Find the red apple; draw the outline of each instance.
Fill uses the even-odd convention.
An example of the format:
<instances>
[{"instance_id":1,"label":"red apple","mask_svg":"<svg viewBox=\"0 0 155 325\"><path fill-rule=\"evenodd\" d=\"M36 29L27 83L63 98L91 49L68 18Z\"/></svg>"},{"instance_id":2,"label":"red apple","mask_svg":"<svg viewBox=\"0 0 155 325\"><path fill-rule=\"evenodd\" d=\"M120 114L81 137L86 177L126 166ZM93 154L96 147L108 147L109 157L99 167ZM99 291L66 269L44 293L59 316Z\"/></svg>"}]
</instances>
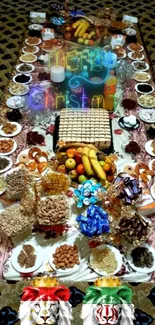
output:
<instances>
[{"instance_id":1,"label":"red apple","mask_svg":"<svg viewBox=\"0 0 155 325\"><path fill-rule=\"evenodd\" d=\"M76 153L74 157L75 161L76 161L77 165L82 164L82 160L81 153L77 152Z\"/></svg>"},{"instance_id":2,"label":"red apple","mask_svg":"<svg viewBox=\"0 0 155 325\"><path fill-rule=\"evenodd\" d=\"M76 169L71 170L69 173L69 177L70 175L71 179L76 179L78 177L78 173L77 173Z\"/></svg>"},{"instance_id":3,"label":"red apple","mask_svg":"<svg viewBox=\"0 0 155 325\"><path fill-rule=\"evenodd\" d=\"M57 169L57 172L63 173L67 173L65 165L59 165Z\"/></svg>"}]
</instances>

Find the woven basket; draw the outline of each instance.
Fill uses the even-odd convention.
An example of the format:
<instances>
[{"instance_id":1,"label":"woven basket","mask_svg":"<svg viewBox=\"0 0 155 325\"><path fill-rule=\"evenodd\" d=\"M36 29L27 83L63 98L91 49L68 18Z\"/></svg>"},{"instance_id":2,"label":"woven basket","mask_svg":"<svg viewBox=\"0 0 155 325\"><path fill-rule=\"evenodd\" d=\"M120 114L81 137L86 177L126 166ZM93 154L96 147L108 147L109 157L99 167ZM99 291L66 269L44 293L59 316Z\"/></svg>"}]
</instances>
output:
<instances>
[{"instance_id":1,"label":"woven basket","mask_svg":"<svg viewBox=\"0 0 155 325\"><path fill-rule=\"evenodd\" d=\"M75 43L80 46L90 47L88 48L94 47L99 45L101 41L101 36L98 28L91 19L86 16L78 15L77 16L73 18L73 17L68 19L66 24L64 25L63 32L64 39L71 43L72 43L76 44ZM92 27L97 35L97 39L94 41L94 45L90 46L90 45L79 44L78 42L78 38L80 37L73 37L69 40L65 35L66 31L65 29L68 24L68 23L72 23L74 20L79 19L77 18L84 20L85 20L90 23Z\"/></svg>"}]
</instances>

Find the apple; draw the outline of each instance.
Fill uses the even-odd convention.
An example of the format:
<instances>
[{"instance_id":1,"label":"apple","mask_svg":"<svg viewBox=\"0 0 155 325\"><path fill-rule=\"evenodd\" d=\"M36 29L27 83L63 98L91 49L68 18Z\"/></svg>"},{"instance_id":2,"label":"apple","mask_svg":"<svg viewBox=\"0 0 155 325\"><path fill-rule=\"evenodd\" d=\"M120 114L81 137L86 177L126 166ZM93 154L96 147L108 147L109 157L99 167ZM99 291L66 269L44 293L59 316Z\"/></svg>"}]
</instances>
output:
<instances>
[{"instance_id":1,"label":"apple","mask_svg":"<svg viewBox=\"0 0 155 325\"><path fill-rule=\"evenodd\" d=\"M85 40L84 41L84 45L88 45L89 44L89 40L87 39Z\"/></svg>"},{"instance_id":2,"label":"apple","mask_svg":"<svg viewBox=\"0 0 155 325\"><path fill-rule=\"evenodd\" d=\"M65 161L65 165L67 169L71 170L75 168L76 166L76 162L73 158L69 158Z\"/></svg>"},{"instance_id":3,"label":"apple","mask_svg":"<svg viewBox=\"0 0 155 325\"><path fill-rule=\"evenodd\" d=\"M78 178L79 183L81 183L85 182L88 178L84 175L80 175Z\"/></svg>"},{"instance_id":4,"label":"apple","mask_svg":"<svg viewBox=\"0 0 155 325\"><path fill-rule=\"evenodd\" d=\"M82 160L81 153L80 152L76 152L75 157L74 155L75 162L76 160L77 165L82 164Z\"/></svg>"},{"instance_id":5,"label":"apple","mask_svg":"<svg viewBox=\"0 0 155 325\"><path fill-rule=\"evenodd\" d=\"M77 152L82 153L83 148L81 147L80 146L77 150Z\"/></svg>"},{"instance_id":6,"label":"apple","mask_svg":"<svg viewBox=\"0 0 155 325\"><path fill-rule=\"evenodd\" d=\"M84 42L83 38L78 38L78 44L82 44Z\"/></svg>"},{"instance_id":7,"label":"apple","mask_svg":"<svg viewBox=\"0 0 155 325\"><path fill-rule=\"evenodd\" d=\"M72 148L71 148L67 150L66 153L67 157L69 158L73 158L76 153L76 149Z\"/></svg>"},{"instance_id":8,"label":"apple","mask_svg":"<svg viewBox=\"0 0 155 325\"><path fill-rule=\"evenodd\" d=\"M76 179L78 177L78 173L77 173L76 169L71 170L69 173L69 177L70 175L71 179Z\"/></svg>"},{"instance_id":9,"label":"apple","mask_svg":"<svg viewBox=\"0 0 155 325\"><path fill-rule=\"evenodd\" d=\"M105 165L105 161L101 160L100 162L99 160L99 164L103 167Z\"/></svg>"},{"instance_id":10,"label":"apple","mask_svg":"<svg viewBox=\"0 0 155 325\"><path fill-rule=\"evenodd\" d=\"M57 172L63 173L67 173L65 165L61 164L63 165L59 165L57 169Z\"/></svg>"}]
</instances>

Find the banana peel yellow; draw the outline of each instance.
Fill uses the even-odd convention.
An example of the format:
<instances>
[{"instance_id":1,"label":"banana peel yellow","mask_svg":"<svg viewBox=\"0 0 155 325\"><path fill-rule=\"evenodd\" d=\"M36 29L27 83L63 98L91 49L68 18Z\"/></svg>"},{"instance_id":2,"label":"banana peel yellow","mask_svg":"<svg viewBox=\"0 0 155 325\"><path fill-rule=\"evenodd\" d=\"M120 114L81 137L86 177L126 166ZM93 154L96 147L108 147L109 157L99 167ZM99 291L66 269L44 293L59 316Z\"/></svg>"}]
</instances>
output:
<instances>
[{"instance_id":1,"label":"banana peel yellow","mask_svg":"<svg viewBox=\"0 0 155 325\"><path fill-rule=\"evenodd\" d=\"M88 153L89 157L92 167L96 174L98 178L105 181L106 179L106 174L99 163L97 159L96 152L94 149L90 149L89 154Z\"/></svg>"},{"instance_id":2,"label":"banana peel yellow","mask_svg":"<svg viewBox=\"0 0 155 325\"><path fill-rule=\"evenodd\" d=\"M74 34L75 37L78 37L79 33L84 26L85 24L85 22L81 22L79 26L77 28Z\"/></svg>"},{"instance_id":3,"label":"banana peel yellow","mask_svg":"<svg viewBox=\"0 0 155 325\"><path fill-rule=\"evenodd\" d=\"M75 29L81 24L81 20L80 20L76 21L76 22L72 24L73 29Z\"/></svg>"},{"instance_id":4,"label":"banana peel yellow","mask_svg":"<svg viewBox=\"0 0 155 325\"><path fill-rule=\"evenodd\" d=\"M85 170L88 176L93 176L94 174L93 170L91 166L90 160L89 159L89 155L88 157L90 149L89 147L84 147L82 150L81 154L82 160L84 167Z\"/></svg>"},{"instance_id":5,"label":"banana peel yellow","mask_svg":"<svg viewBox=\"0 0 155 325\"><path fill-rule=\"evenodd\" d=\"M89 26L89 24L90 23L86 22L82 29L82 31L81 29L78 36L81 37L82 37L87 30Z\"/></svg>"}]
</instances>

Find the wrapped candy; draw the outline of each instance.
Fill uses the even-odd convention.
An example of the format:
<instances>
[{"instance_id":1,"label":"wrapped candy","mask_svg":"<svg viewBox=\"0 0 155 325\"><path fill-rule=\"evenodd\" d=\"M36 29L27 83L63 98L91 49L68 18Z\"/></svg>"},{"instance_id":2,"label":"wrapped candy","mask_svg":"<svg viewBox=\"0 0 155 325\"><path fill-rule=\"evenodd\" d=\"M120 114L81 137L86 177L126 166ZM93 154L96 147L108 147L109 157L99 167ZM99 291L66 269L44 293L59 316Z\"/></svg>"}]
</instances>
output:
<instances>
[{"instance_id":1,"label":"wrapped candy","mask_svg":"<svg viewBox=\"0 0 155 325\"><path fill-rule=\"evenodd\" d=\"M142 190L139 185L139 181L136 179L132 179L129 177L124 177L120 175L117 175L119 176L115 179L115 183L113 184L116 184L122 181L124 185L124 187L121 192L118 196L118 198L121 198L125 204L132 204L132 201L137 199L139 194L143 193L142 192Z\"/></svg>"},{"instance_id":2,"label":"wrapped candy","mask_svg":"<svg viewBox=\"0 0 155 325\"><path fill-rule=\"evenodd\" d=\"M89 237L98 236L102 235L104 233L109 233L110 231L110 226L108 218L108 214L100 207L95 205L91 205L87 208L86 215L87 216L81 215L79 215L76 219L76 220L79 224L80 229L81 233Z\"/></svg>"},{"instance_id":3,"label":"wrapped candy","mask_svg":"<svg viewBox=\"0 0 155 325\"><path fill-rule=\"evenodd\" d=\"M75 199L77 202L77 207L82 209L83 205L88 206L88 205L97 203L98 201L99 200L97 195L99 191L103 191L106 189L102 188L100 183L95 184L92 180L87 180L89 181L86 181L82 184L77 187L79 188L74 190Z\"/></svg>"}]
</instances>

